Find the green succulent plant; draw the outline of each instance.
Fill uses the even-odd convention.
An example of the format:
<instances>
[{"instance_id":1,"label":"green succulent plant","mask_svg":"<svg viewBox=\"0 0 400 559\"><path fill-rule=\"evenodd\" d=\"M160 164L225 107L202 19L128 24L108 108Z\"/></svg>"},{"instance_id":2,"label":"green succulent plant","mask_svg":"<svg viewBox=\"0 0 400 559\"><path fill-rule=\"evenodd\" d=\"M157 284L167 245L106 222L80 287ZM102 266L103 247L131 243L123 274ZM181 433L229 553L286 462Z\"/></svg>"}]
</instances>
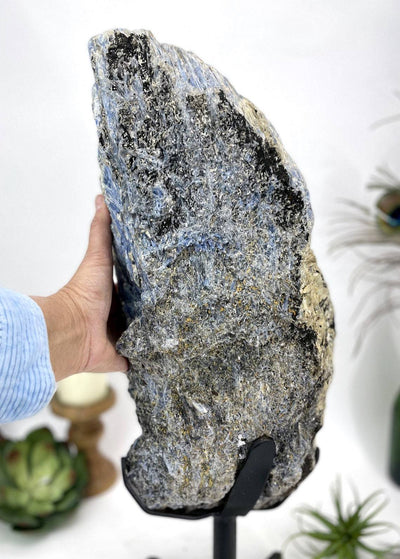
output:
<instances>
[{"instance_id":1,"label":"green succulent plant","mask_svg":"<svg viewBox=\"0 0 400 559\"><path fill-rule=\"evenodd\" d=\"M0 519L11 524L16 529L33 529L42 527L51 518L63 515L78 505L83 495L83 491L88 481L88 475L85 458L82 453L74 453L67 443L55 441L49 429L41 428L33 431L22 441L13 441L5 439L0 440Z\"/></svg>"},{"instance_id":2,"label":"green succulent plant","mask_svg":"<svg viewBox=\"0 0 400 559\"><path fill-rule=\"evenodd\" d=\"M315 559L333 558L340 559L359 559L363 557L384 558L395 557L390 554L399 551L399 544L384 546L370 543L371 537L393 530L397 530L397 527L389 523L376 520L377 516L387 503L383 500L381 491L373 493L360 503L357 498L345 511L342 502L340 485L333 490L333 497L335 516L329 517L310 507L299 509L301 528L300 532L291 537L289 541L300 539L306 541L307 547L297 546L304 557Z\"/></svg>"}]
</instances>

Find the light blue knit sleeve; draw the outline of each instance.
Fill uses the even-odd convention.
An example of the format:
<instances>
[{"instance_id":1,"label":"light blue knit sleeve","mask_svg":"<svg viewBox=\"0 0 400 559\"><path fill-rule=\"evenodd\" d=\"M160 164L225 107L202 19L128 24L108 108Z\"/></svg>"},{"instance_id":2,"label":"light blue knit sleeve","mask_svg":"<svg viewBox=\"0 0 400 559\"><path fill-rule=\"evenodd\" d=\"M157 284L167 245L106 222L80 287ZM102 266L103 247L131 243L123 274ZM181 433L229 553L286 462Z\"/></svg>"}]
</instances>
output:
<instances>
[{"instance_id":1,"label":"light blue knit sleeve","mask_svg":"<svg viewBox=\"0 0 400 559\"><path fill-rule=\"evenodd\" d=\"M39 306L29 297L9 290L0 288L0 424L31 416L47 405L55 391L56 385L54 374L51 367L47 331L44 316Z\"/></svg>"}]
</instances>

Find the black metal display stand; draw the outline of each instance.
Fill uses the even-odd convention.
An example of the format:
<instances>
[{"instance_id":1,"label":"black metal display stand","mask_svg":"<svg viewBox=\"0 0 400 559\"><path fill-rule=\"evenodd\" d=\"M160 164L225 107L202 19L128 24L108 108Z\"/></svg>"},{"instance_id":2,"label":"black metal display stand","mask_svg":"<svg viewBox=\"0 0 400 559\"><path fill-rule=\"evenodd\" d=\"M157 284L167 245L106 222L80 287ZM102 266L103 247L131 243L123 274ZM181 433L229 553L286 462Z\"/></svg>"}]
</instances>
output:
<instances>
[{"instance_id":1,"label":"black metal display stand","mask_svg":"<svg viewBox=\"0 0 400 559\"><path fill-rule=\"evenodd\" d=\"M245 515L252 510L266 483L273 465L276 451L274 442L271 438L263 437L253 442L249 449L247 457L237 475L235 483L220 507L213 509L200 509L188 512L184 510L166 509L160 511L148 509L141 501L129 481L129 475L126 470L126 460L122 458L122 471L125 484L130 493L145 512L154 515L194 520L214 515L214 526L213 559L236 559L236 517ZM272 556L278 559L279 554Z\"/></svg>"}]
</instances>

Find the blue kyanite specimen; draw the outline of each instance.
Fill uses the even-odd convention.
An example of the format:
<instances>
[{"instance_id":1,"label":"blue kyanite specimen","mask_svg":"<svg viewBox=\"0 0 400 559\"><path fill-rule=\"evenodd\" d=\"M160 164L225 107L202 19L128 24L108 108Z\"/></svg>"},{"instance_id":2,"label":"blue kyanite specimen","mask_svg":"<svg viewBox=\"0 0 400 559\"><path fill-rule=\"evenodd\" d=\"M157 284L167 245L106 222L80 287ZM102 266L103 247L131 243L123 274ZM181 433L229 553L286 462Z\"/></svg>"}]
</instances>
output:
<instances>
[{"instance_id":1,"label":"blue kyanite specimen","mask_svg":"<svg viewBox=\"0 0 400 559\"><path fill-rule=\"evenodd\" d=\"M133 490L150 509L197 509L217 506L231 488L251 442L265 435L272 437L278 449L274 467L256 506L265 509L285 499L315 465L314 436L321 426L326 393L332 370L333 314L328 292L309 245L313 218L308 193L300 173L284 149L273 127L253 104L239 95L225 78L193 54L176 47L158 43L150 32L117 29L92 38L89 47L95 78L93 101L98 134L102 187L111 216L119 289L129 326L117 344L120 352L130 360L129 383L143 433L133 444L127 456L127 472Z\"/></svg>"}]
</instances>

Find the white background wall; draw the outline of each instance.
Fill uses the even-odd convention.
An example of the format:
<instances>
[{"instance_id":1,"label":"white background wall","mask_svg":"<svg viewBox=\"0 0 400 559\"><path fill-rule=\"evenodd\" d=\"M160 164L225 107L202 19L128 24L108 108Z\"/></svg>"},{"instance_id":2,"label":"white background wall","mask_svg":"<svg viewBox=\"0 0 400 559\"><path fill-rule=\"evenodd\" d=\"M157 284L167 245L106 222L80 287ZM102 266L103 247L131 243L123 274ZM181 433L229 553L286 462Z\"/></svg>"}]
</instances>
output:
<instances>
[{"instance_id":1,"label":"white background wall","mask_svg":"<svg viewBox=\"0 0 400 559\"><path fill-rule=\"evenodd\" d=\"M92 75L86 46L89 37L112 27L149 28L158 39L193 51L228 77L238 91L252 100L270 119L308 182L315 215L313 246L328 283L336 309L337 333L334 380L329 393L325 424L317 439L322 455L317 469L279 510L252 513L239 524L239 558L264 558L297 528L292 512L301 502L330 508L329 488L337 477L354 482L362 496L382 487L391 501L383 516L396 522L400 516L400 490L389 481L386 473L391 402L400 386L396 324L387 319L365 335L365 343L357 359L351 356L356 330L352 316L362 286L350 297L347 288L354 261L352 253L335 260L326 251L333 234L329 222L341 208L336 199L345 196L370 204L374 197L363 188L378 165L387 164L400 176L399 148L400 124L392 124L371 132L370 124L383 117L400 112L400 101L392 94L400 85L400 4L398 0L246 0L159 1L97 0L0 0L0 256L0 285L29 294L50 294L67 282L83 256L98 186L97 139L91 112ZM211 522L192 523L148 517L140 511L120 483L111 492L86 502L65 526L47 535L20 535L0 524L0 556L62 559L76 553L91 558L143 558L156 553L163 559L210 557ZM125 454L138 430L124 375L114 374L111 379L119 394L119 404L105 416L107 428L102 447L116 461ZM18 437L34 426L49 422L60 436L65 435L66 423L45 410L34 418L3 427L3 432ZM297 552L289 548L286 558L297 558Z\"/></svg>"}]
</instances>

